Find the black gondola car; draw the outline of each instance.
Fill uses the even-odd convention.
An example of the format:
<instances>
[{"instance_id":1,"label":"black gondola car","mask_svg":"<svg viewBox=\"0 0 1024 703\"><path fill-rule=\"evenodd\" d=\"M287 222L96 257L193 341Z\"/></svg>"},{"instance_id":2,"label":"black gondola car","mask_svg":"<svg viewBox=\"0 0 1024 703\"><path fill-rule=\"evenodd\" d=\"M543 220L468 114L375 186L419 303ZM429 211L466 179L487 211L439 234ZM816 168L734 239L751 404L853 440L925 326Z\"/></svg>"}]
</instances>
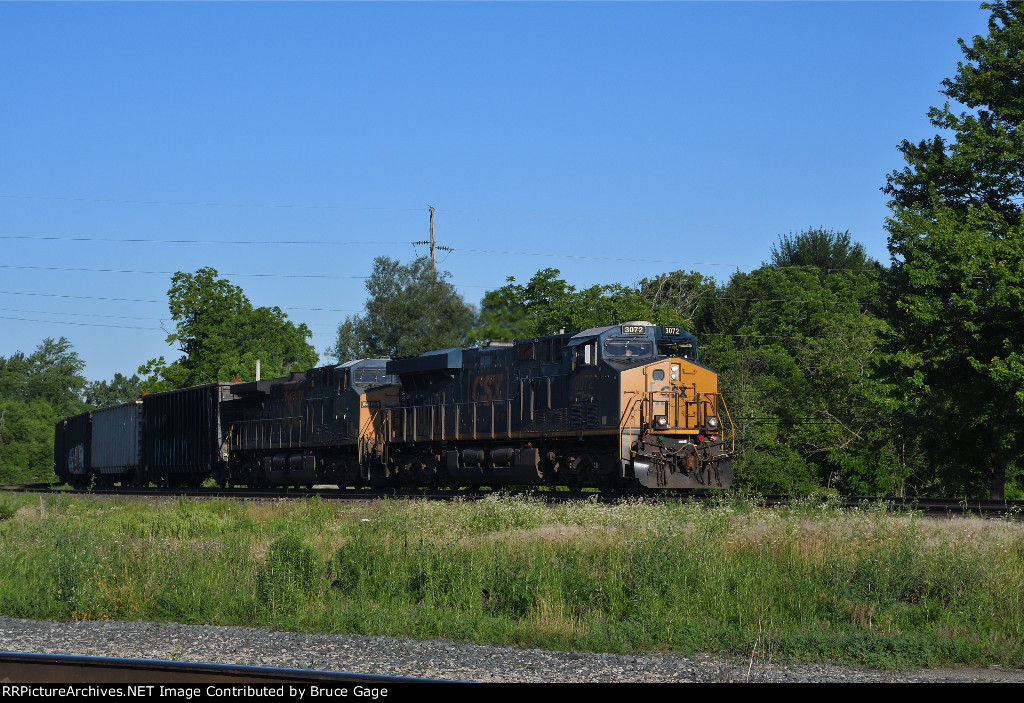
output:
<instances>
[{"instance_id":1,"label":"black gondola car","mask_svg":"<svg viewBox=\"0 0 1024 703\"><path fill-rule=\"evenodd\" d=\"M54 465L55 472L62 481L78 488L88 488L92 483L91 468L91 414L87 412L58 421L55 426Z\"/></svg>"},{"instance_id":2,"label":"black gondola car","mask_svg":"<svg viewBox=\"0 0 1024 703\"><path fill-rule=\"evenodd\" d=\"M223 473L225 464L224 431L233 418L233 404L227 402L235 399L231 383L219 382L189 388L146 395L143 399L143 413L146 421L143 431L143 467L138 478L142 485L151 482L166 486L200 486L207 478Z\"/></svg>"}]
</instances>

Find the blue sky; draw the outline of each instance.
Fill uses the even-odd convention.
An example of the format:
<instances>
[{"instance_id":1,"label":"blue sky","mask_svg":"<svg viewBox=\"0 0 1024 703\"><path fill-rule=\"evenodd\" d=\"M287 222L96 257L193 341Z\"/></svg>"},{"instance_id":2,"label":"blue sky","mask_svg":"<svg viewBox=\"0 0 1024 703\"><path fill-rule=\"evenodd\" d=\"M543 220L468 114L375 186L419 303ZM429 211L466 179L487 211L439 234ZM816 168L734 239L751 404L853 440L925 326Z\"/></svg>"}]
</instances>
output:
<instances>
[{"instance_id":1,"label":"blue sky","mask_svg":"<svg viewBox=\"0 0 1024 703\"><path fill-rule=\"evenodd\" d=\"M172 272L212 266L244 290L255 305L277 306L311 327L321 359L343 317L361 311L373 258L382 254L405 261L426 253L429 205L435 206L437 243L453 248L438 259L465 298L473 304L511 275L523 282L540 268L555 267L572 284L629 283L663 272L690 268L724 281L736 270L750 271L767 259L779 235L819 226L851 233L874 257L887 263L885 174L902 166L897 144L934 135L926 108L943 103L940 87L962 57L956 39L986 32L987 15L975 2L383 3L1 3L0 8L0 355L33 350L44 337L67 337L87 364L86 377L105 380L160 355L173 358L166 298Z\"/></svg>"}]
</instances>

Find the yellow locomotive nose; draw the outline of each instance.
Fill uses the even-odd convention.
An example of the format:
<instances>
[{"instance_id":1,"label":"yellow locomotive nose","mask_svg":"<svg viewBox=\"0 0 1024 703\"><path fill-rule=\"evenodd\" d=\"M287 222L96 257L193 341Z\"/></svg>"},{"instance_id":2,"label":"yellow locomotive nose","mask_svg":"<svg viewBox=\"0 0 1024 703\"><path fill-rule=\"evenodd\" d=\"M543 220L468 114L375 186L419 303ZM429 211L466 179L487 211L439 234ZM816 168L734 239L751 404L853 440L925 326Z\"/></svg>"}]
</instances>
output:
<instances>
[{"instance_id":1,"label":"yellow locomotive nose","mask_svg":"<svg viewBox=\"0 0 1024 703\"><path fill-rule=\"evenodd\" d=\"M622 374L621 457L624 470L642 485L653 488L693 489L730 487L732 480L732 455L731 439L722 437L722 412L728 412L717 391L717 376L704 366L687 358L671 357L624 370Z\"/></svg>"}]
</instances>

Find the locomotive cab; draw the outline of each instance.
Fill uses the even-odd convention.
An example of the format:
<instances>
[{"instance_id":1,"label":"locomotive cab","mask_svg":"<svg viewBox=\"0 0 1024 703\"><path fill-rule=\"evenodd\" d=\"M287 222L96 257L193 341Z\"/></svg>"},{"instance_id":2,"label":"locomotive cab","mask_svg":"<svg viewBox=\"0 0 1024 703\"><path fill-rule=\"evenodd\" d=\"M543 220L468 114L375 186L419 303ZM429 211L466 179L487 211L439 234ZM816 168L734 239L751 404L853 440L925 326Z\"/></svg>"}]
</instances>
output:
<instances>
[{"instance_id":1,"label":"locomotive cab","mask_svg":"<svg viewBox=\"0 0 1024 703\"><path fill-rule=\"evenodd\" d=\"M587 330L572 337L567 346L572 350L574 394L570 401L591 419L594 427L618 426L620 477L650 488L727 488L732 482L732 436L725 434L723 415L728 413L717 391L717 376L699 361L697 339L682 328L639 321ZM613 389L619 393L612 399L606 390L600 395L586 393L592 388Z\"/></svg>"}]
</instances>

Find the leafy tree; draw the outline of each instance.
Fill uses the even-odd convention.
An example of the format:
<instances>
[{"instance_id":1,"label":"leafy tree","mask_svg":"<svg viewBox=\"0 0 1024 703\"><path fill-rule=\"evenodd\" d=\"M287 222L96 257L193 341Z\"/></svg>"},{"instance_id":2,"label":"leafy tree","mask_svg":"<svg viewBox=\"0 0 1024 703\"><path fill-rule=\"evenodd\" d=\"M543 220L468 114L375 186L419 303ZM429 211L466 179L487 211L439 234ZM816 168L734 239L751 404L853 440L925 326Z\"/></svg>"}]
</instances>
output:
<instances>
[{"instance_id":1,"label":"leafy tree","mask_svg":"<svg viewBox=\"0 0 1024 703\"><path fill-rule=\"evenodd\" d=\"M559 269L548 268L538 271L525 285L516 283L513 277L508 277L506 285L485 295L481 312L481 324L469 337L476 342L499 341L556 333L559 329L576 330L634 320L647 320L657 324L683 324L684 317L673 305L673 293L682 289L677 280L644 282L650 290L630 288L619 284L594 285L579 291L560 277Z\"/></svg>"},{"instance_id":2,"label":"leafy tree","mask_svg":"<svg viewBox=\"0 0 1024 703\"><path fill-rule=\"evenodd\" d=\"M476 319L476 312L473 306L466 303L448 280L450 274L436 271L428 257L420 257L405 265L386 256L374 259L374 269L366 284L368 294L363 315L348 316L339 326L336 344L326 352L341 361L362 358L395 357L464 345Z\"/></svg>"},{"instance_id":3,"label":"leafy tree","mask_svg":"<svg viewBox=\"0 0 1024 703\"><path fill-rule=\"evenodd\" d=\"M58 340L46 337L31 355L26 356L23 352L19 351L7 358L0 357L0 398L31 400L36 399L44 401L62 417L83 411L82 392L86 382L82 372L86 365L72 348L71 342L62 337Z\"/></svg>"},{"instance_id":4,"label":"leafy tree","mask_svg":"<svg viewBox=\"0 0 1024 703\"><path fill-rule=\"evenodd\" d=\"M884 324L877 314L879 289L877 264L865 260L862 246L849 241L849 236L812 230L781 238L770 261L751 273L736 272L715 300L706 302L694 331L703 342L702 359L719 373L721 391L725 395L742 449L736 467L738 482L764 491L802 493L828 486L849 493L903 493L908 489L909 467L896 458L887 408L889 388L874 371ZM866 264L861 267L850 267L856 260Z\"/></svg>"},{"instance_id":5,"label":"leafy tree","mask_svg":"<svg viewBox=\"0 0 1024 703\"><path fill-rule=\"evenodd\" d=\"M140 399L143 391L142 381L138 375L134 374L129 378L120 373L116 373L111 381L94 381L87 384L84 391L85 401L88 405L98 408L109 407Z\"/></svg>"},{"instance_id":6,"label":"leafy tree","mask_svg":"<svg viewBox=\"0 0 1024 703\"><path fill-rule=\"evenodd\" d=\"M642 297L650 301L651 308L660 312L653 316L665 320L664 324L678 324L692 330L708 303L713 300L717 293L717 285L714 280L694 271L685 272L678 270L673 272L641 280L638 287L638 291ZM675 315L675 321L668 322L667 317Z\"/></svg>"},{"instance_id":7,"label":"leafy tree","mask_svg":"<svg viewBox=\"0 0 1024 703\"><path fill-rule=\"evenodd\" d=\"M46 338L30 356L19 351L8 357L0 357L0 480L11 481L51 478L53 473L53 427L58 419L79 413L85 409L81 396L85 383L82 373L85 365L67 339Z\"/></svg>"},{"instance_id":8,"label":"leafy tree","mask_svg":"<svg viewBox=\"0 0 1024 703\"><path fill-rule=\"evenodd\" d=\"M172 277L172 287L168 292L171 317L176 321L176 331L167 337L168 344L176 344L184 356L169 364L162 358L150 360L138 370L146 378L142 385L149 391L165 390L234 379L255 380L256 360L261 361L261 375L265 378L285 375L292 370L301 370L314 367L319 357L307 340L313 335L305 324L294 325L278 307L253 307L241 288L220 277L215 269L207 267L197 270L194 274L178 272Z\"/></svg>"},{"instance_id":9,"label":"leafy tree","mask_svg":"<svg viewBox=\"0 0 1024 703\"><path fill-rule=\"evenodd\" d=\"M901 408L906 419L904 430L919 437L935 468L934 485L947 493L976 494L986 489L992 498L1002 498L1019 474L1024 443L1024 295L1024 241L1020 210L1024 189L1024 97L1021 80L1024 39L1024 4L996 2L981 6L991 11L988 36L958 41L967 61L959 63L956 77L942 81L945 95L970 109L955 115L948 105L928 110L931 123L952 138L937 136L914 145L904 140L900 147L908 166L889 175L884 191L891 196L892 217L887 220L892 267L886 296L896 362L890 369L903 392Z\"/></svg>"},{"instance_id":10,"label":"leafy tree","mask_svg":"<svg viewBox=\"0 0 1024 703\"><path fill-rule=\"evenodd\" d=\"M975 495L985 490L995 499L1004 497L1007 481L1019 477L1024 439L1024 328L1020 311L1024 310L1024 235L1020 225L1008 226L1003 218L986 206L959 211L938 202L928 211L897 208L888 225L894 260L889 286L890 316L894 331L892 346L898 350L891 368L903 391L901 406L907 432L919 436L935 470L935 488L946 493Z\"/></svg>"},{"instance_id":11,"label":"leafy tree","mask_svg":"<svg viewBox=\"0 0 1024 703\"><path fill-rule=\"evenodd\" d=\"M987 206L1012 226L1020 222L1022 198L1024 194L1024 133L1021 129L1024 113L1021 77L1021 57L1024 52L1024 4L1000 1L980 5L991 11L988 36L975 36L970 47L963 38L957 40L967 61L959 63L956 77L942 81L944 95L972 110L954 113L947 101L942 108L930 107L928 115L933 127L952 133L952 142L940 134L914 144L906 139L898 146L908 165L902 170L890 173L883 191L891 196L893 207L900 210L932 210L934 198L957 211Z\"/></svg>"},{"instance_id":12,"label":"leafy tree","mask_svg":"<svg viewBox=\"0 0 1024 703\"><path fill-rule=\"evenodd\" d=\"M792 266L800 266L818 269L823 275L833 270L858 270L866 268L878 268L879 264L867 256L863 245L852 241L848 230L842 233L820 228L812 228L800 233L780 236L779 242L772 246L770 266L777 268Z\"/></svg>"}]
</instances>

